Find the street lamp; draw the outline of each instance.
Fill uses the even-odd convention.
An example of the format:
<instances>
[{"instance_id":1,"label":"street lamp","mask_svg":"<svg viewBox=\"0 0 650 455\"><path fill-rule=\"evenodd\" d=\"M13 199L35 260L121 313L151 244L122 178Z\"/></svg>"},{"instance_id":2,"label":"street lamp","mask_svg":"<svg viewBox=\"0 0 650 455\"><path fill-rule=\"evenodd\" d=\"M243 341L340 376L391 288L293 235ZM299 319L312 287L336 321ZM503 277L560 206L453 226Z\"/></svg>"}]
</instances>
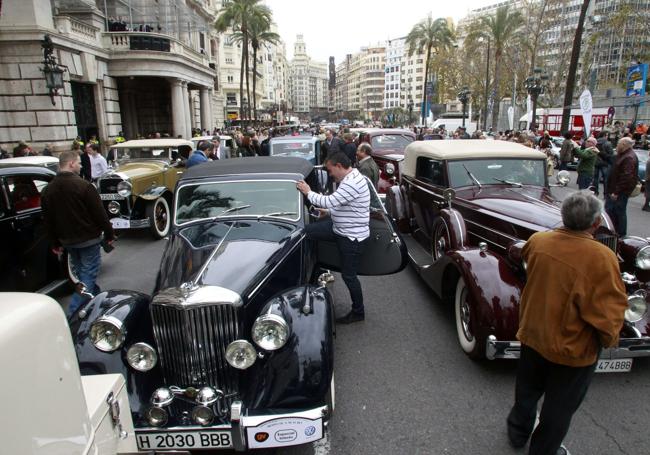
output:
<instances>
[{"instance_id":1,"label":"street lamp","mask_svg":"<svg viewBox=\"0 0 650 455\"><path fill-rule=\"evenodd\" d=\"M537 102L539 95L544 93L545 83L548 79L548 75L541 68L535 68L532 75L526 78L524 85L532 101L532 120L530 126L530 131L536 131L537 127L536 122L536 112Z\"/></svg>"},{"instance_id":2,"label":"street lamp","mask_svg":"<svg viewBox=\"0 0 650 455\"><path fill-rule=\"evenodd\" d=\"M409 120L409 126L413 125L412 124L412 113L414 105L413 101L410 97L408 101Z\"/></svg>"},{"instance_id":3,"label":"street lamp","mask_svg":"<svg viewBox=\"0 0 650 455\"><path fill-rule=\"evenodd\" d=\"M56 104L54 97L58 94L58 90L64 88L63 74L65 68L57 63L56 58L53 54L53 44L49 35L45 34L41 44L43 51L44 59L43 64L45 66L41 69L44 73L46 83L53 106Z\"/></svg>"},{"instance_id":4,"label":"street lamp","mask_svg":"<svg viewBox=\"0 0 650 455\"><path fill-rule=\"evenodd\" d=\"M463 113L462 124L463 129L465 127L466 107L469 100L470 99L471 91L465 85L459 92L457 96L458 96L458 100L462 103Z\"/></svg>"}]
</instances>

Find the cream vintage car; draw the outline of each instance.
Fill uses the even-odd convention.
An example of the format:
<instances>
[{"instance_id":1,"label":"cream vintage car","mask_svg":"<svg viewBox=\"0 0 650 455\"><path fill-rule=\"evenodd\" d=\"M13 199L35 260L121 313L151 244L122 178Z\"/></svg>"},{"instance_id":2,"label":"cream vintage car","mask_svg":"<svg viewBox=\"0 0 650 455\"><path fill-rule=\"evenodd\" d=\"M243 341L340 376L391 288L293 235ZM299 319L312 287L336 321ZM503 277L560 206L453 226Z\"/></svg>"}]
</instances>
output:
<instances>
[{"instance_id":1,"label":"cream vintage car","mask_svg":"<svg viewBox=\"0 0 650 455\"><path fill-rule=\"evenodd\" d=\"M107 455L137 453L137 447L124 376L120 374L95 374L81 377L67 320L59 304L48 296L26 293L0 293L0 362L3 368L2 381L3 394L0 415L3 437L1 453L6 454L58 455Z\"/></svg>"},{"instance_id":2,"label":"cream vintage car","mask_svg":"<svg viewBox=\"0 0 650 455\"><path fill-rule=\"evenodd\" d=\"M185 169L183 164L193 149L192 141L177 139L147 139L129 141L112 146L108 154L108 160L111 164L111 169L97 180L97 187L114 229L130 229L149 228L154 238L160 239L169 233L171 213L170 208L176 182Z\"/></svg>"}]
</instances>

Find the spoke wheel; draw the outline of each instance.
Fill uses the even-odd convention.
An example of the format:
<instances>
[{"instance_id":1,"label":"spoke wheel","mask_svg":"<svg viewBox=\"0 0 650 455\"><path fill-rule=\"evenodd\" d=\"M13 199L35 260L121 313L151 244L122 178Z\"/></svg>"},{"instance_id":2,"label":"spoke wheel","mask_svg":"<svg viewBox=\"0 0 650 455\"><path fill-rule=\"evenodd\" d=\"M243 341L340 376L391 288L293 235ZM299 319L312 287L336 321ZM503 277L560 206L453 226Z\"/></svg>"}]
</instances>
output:
<instances>
[{"instance_id":1,"label":"spoke wheel","mask_svg":"<svg viewBox=\"0 0 650 455\"><path fill-rule=\"evenodd\" d=\"M169 233L170 225L170 213L169 206L166 199L164 197L160 197L147 205L146 213L150 223L150 230L155 239L159 239L163 238Z\"/></svg>"},{"instance_id":2,"label":"spoke wheel","mask_svg":"<svg viewBox=\"0 0 650 455\"><path fill-rule=\"evenodd\" d=\"M433 223L432 229L433 233L432 248L432 257L434 261L436 261L443 257L450 248L451 244L450 235L445 221L439 218Z\"/></svg>"},{"instance_id":3,"label":"spoke wheel","mask_svg":"<svg viewBox=\"0 0 650 455\"><path fill-rule=\"evenodd\" d=\"M469 292L463 278L460 277L456 286L455 301L455 318L458 338L460 346L467 355L472 358L482 358L484 355L484 342L478 342L475 332L475 312Z\"/></svg>"}]
</instances>

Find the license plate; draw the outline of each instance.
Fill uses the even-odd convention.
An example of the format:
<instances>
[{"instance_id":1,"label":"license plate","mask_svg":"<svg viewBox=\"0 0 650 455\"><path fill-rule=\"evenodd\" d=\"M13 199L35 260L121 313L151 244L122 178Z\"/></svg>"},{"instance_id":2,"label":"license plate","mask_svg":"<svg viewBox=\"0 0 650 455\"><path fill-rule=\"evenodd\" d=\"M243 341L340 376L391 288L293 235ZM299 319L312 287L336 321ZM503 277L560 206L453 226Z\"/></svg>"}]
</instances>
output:
<instances>
[{"instance_id":1,"label":"license plate","mask_svg":"<svg viewBox=\"0 0 650 455\"><path fill-rule=\"evenodd\" d=\"M103 193L99 195L102 200L121 200L125 199L125 198L116 193Z\"/></svg>"},{"instance_id":2,"label":"license plate","mask_svg":"<svg viewBox=\"0 0 650 455\"><path fill-rule=\"evenodd\" d=\"M596 368L596 373L624 372L630 372L633 364L633 359L599 359Z\"/></svg>"},{"instance_id":3,"label":"license plate","mask_svg":"<svg viewBox=\"0 0 650 455\"><path fill-rule=\"evenodd\" d=\"M111 218L110 221L114 229L126 229L130 228L130 221L126 219L120 218Z\"/></svg>"},{"instance_id":4,"label":"license plate","mask_svg":"<svg viewBox=\"0 0 650 455\"><path fill-rule=\"evenodd\" d=\"M186 431L184 432L144 433L136 433L137 446L139 450L186 449L201 449L205 448L222 449L232 448L233 445L230 433L226 431Z\"/></svg>"}]
</instances>

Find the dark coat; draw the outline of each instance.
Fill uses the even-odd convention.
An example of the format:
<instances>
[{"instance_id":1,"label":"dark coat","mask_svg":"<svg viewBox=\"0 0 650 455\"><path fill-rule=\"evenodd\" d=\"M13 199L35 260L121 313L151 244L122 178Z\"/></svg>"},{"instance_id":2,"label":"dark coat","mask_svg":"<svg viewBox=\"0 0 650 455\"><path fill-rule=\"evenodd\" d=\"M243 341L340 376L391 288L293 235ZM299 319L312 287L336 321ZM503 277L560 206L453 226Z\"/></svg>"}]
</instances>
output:
<instances>
[{"instance_id":1,"label":"dark coat","mask_svg":"<svg viewBox=\"0 0 650 455\"><path fill-rule=\"evenodd\" d=\"M343 151L344 143L341 139L337 137L333 137L330 145L327 140L323 141L321 148L321 162L324 162L326 157L331 153L338 151Z\"/></svg>"},{"instance_id":2,"label":"dark coat","mask_svg":"<svg viewBox=\"0 0 650 455\"><path fill-rule=\"evenodd\" d=\"M356 151L357 147L355 143L353 142L349 142L351 143L345 143L344 146L343 151L348 157L353 165L357 164L356 163Z\"/></svg>"},{"instance_id":3,"label":"dark coat","mask_svg":"<svg viewBox=\"0 0 650 455\"><path fill-rule=\"evenodd\" d=\"M596 163L596 167L600 167L609 166L613 164L614 158L614 150L611 144L608 139L603 137L598 139L597 143L597 147L599 151L598 158Z\"/></svg>"},{"instance_id":4,"label":"dark coat","mask_svg":"<svg viewBox=\"0 0 650 455\"><path fill-rule=\"evenodd\" d=\"M613 194L623 194L629 196L636 186L638 182L638 159L632 148L616 156L608 180L608 193Z\"/></svg>"},{"instance_id":5,"label":"dark coat","mask_svg":"<svg viewBox=\"0 0 650 455\"><path fill-rule=\"evenodd\" d=\"M80 176L85 180L90 181L92 180L92 176L90 159L88 154L82 151L80 153L81 163L81 167Z\"/></svg>"}]
</instances>

